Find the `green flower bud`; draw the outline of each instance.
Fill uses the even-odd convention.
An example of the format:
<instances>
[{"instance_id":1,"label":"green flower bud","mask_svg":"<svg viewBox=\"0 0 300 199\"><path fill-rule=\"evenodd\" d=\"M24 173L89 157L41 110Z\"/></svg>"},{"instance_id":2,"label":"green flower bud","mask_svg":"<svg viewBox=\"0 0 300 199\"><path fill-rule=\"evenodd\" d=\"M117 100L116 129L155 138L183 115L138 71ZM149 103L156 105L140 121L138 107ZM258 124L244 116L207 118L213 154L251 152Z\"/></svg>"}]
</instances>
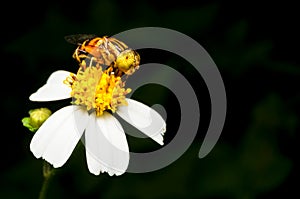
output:
<instances>
[{"instance_id":1,"label":"green flower bud","mask_svg":"<svg viewBox=\"0 0 300 199\"><path fill-rule=\"evenodd\" d=\"M26 117L22 119L23 126L27 127L30 131L35 132L49 117L52 113L49 109L45 108L40 108L38 109L34 109L29 111L29 116L31 117Z\"/></svg>"}]
</instances>

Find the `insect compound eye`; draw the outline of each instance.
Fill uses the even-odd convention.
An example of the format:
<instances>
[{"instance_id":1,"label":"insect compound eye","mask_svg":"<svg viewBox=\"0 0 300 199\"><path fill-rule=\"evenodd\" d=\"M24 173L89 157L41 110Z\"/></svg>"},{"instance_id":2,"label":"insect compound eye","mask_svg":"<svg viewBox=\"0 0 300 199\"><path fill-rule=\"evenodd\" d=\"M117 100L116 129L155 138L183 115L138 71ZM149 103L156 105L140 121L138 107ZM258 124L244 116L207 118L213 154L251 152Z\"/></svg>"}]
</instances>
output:
<instances>
[{"instance_id":1,"label":"insect compound eye","mask_svg":"<svg viewBox=\"0 0 300 199\"><path fill-rule=\"evenodd\" d=\"M116 60L116 67L118 67L118 69L124 72L127 72L129 69L134 68L138 66L140 62L140 58L139 54L135 51L131 49L127 49L119 54Z\"/></svg>"}]
</instances>

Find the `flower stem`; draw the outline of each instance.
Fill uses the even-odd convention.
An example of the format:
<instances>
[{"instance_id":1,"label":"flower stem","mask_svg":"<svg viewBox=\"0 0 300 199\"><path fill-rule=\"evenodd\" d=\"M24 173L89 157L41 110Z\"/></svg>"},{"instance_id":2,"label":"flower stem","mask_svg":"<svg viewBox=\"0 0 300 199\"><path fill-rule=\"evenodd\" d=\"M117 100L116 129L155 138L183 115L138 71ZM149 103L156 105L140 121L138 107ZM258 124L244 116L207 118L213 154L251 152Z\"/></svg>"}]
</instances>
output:
<instances>
[{"instance_id":1,"label":"flower stem","mask_svg":"<svg viewBox=\"0 0 300 199\"><path fill-rule=\"evenodd\" d=\"M46 199L46 194L49 186L49 182L51 178L54 174L54 169L48 162L44 161L43 166L43 173L44 179L41 190L40 189L39 199Z\"/></svg>"}]
</instances>

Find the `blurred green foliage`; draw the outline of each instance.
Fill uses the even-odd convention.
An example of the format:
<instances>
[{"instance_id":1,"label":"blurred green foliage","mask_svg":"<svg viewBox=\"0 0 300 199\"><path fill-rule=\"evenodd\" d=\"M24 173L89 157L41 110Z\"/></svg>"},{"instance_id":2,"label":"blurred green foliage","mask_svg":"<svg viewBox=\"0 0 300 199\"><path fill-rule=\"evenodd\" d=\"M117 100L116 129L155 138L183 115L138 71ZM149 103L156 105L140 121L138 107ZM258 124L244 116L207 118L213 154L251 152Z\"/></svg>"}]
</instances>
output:
<instances>
[{"instance_id":1,"label":"blurred green foliage","mask_svg":"<svg viewBox=\"0 0 300 199\"><path fill-rule=\"evenodd\" d=\"M208 156L202 159L197 157L209 120L209 110L205 107L201 119L199 134L193 144L183 156L169 166L158 171L139 174L127 173L119 177L110 177L106 174L94 176L88 172L85 160L83 145L79 145L65 165L59 169L50 183L48 198L204 198L234 198L238 199L259 198L290 197L297 190L293 182L299 174L296 168L296 137L299 130L299 94L298 90L300 70L295 51L290 45L295 41L297 33L293 30L295 24L294 5L263 5L252 1L239 4L221 1L177 4L164 4L158 1L121 1L95 0L82 2L66 1L49 1L36 6L34 2L16 3L15 17L5 20L4 42L1 48L5 73L12 82L2 90L1 109L4 113L3 143L1 149L3 156L1 171L0 198L37 198L42 182L42 160L35 159L28 148L32 136L19 120L27 115L28 110L46 106L52 110L70 102L34 103L29 101L28 96L43 84L52 72L59 69L76 71L78 67L71 56L75 47L64 41L64 35L83 33L103 35L112 35L133 28L149 26L167 27L182 32L199 42L209 53L217 65L224 80L228 98L228 114L223 132L216 146ZM206 99L199 78L187 64L170 55L161 57L155 52L144 55L145 60L162 60L186 75L200 99ZM160 90L154 100L151 88L146 89L136 93L135 98L148 102L161 98L164 103L170 107L173 103L167 103L173 96ZM141 151L153 147L149 142L129 138L130 148ZM176 119L168 116L166 140L168 144L176 130ZM13 7L12 2L8 2L7 8ZM3 79L2 85L7 85L7 80ZM178 113L178 108L173 108L174 114ZM200 106L209 107L209 102ZM171 106L170 111L168 115L173 115Z\"/></svg>"}]
</instances>

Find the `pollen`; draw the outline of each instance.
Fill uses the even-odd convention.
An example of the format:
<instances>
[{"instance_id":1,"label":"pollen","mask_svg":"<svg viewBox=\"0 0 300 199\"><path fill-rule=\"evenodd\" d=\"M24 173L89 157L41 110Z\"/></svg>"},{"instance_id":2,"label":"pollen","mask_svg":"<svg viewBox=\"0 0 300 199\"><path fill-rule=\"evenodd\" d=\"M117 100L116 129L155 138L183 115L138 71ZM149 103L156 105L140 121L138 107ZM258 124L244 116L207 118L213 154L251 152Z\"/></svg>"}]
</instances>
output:
<instances>
[{"instance_id":1,"label":"pollen","mask_svg":"<svg viewBox=\"0 0 300 199\"><path fill-rule=\"evenodd\" d=\"M116 112L118 106L123 105L127 105L125 95L131 92L130 88L125 89L125 82L121 81L121 77L115 75L107 70L103 71L101 67L86 67L86 70L80 69L77 74L76 77L72 76L67 78L68 79L64 82L72 88L71 95L73 99L73 104L78 105L84 106L87 110L89 112L95 111L97 116L100 116L106 111ZM72 83L71 80L75 80Z\"/></svg>"}]
</instances>

